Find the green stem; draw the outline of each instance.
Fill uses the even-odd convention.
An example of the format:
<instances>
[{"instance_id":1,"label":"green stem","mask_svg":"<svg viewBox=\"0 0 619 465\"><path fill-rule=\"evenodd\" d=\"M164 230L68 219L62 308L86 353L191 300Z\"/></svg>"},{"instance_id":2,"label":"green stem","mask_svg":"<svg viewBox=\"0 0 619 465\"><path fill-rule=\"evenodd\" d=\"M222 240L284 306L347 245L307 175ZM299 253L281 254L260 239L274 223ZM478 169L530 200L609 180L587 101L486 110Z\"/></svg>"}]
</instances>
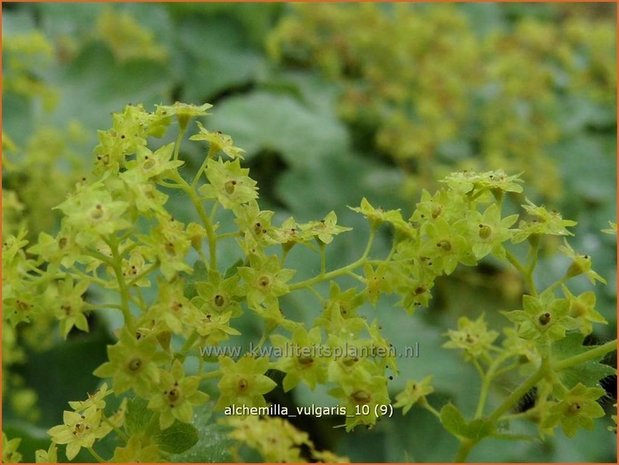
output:
<instances>
[{"instance_id":1,"label":"green stem","mask_svg":"<svg viewBox=\"0 0 619 465\"><path fill-rule=\"evenodd\" d=\"M577 355L564 359L552 365L552 369L555 371L560 371L586 362L592 360L600 358L609 353L617 349L617 340L615 339L604 344Z\"/></svg>"},{"instance_id":2,"label":"green stem","mask_svg":"<svg viewBox=\"0 0 619 465\"><path fill-rule=\"evenodd\" d=\"M233 231L235 232L230 232L219 234L216 236L218 240L222 239L226 239L231 238L241 237L242 233L238 231Z\"/></svg>"},{"instance_id":3,"label":"green stem","mask_svg":"<svg viewBox=\"0 0 619 465\"><path fill-rule=\"evenodd\" d=\"M113 266L112 259L112 258L105 255L97 251L90 249L86 249L86 254L110 266Z\"/></svg>"},{"instance_id":4,"label":"green stem","mask_svg":"<svg viewBox=\"0 0 619 465\"><path fill-rule=\"evenodd\" d=\"M90 281L101 286L105 286L107 283L107 281L97 277L89 275L78 270L72 270L71 272L67 272L70 274L74 277L78 279L82 279Z\"/></svg>"},{"instance_id":5,"label":"green stem","mask_svg":"<svg viewBox=\"0 0 619 465\"><path fill-rule=\"evenodd\" d=\"M515 369L519 367L519 363L516 362L501 369L496 371L495 375L498 376Z\"/></svg>"},{"instance_id":6,"label":"green stem","mask_svg":"<svg viewBox=\"0 0 619 465\"><path fill-rule=\"evenodd\" d=\"M532 414L532 409L526 411L513 414L505 415L502 416L502 420L512 420L525 419L531 416Z\"/></svg>"},{"instance_id":7,"label":"green stem","mask_svg":"<svg viewBox=\"0 0 619 465\"><path fill-rule=\"evenodd\" d=\"M221 376L222 374L220 370L215 370L207 373L202 374L201 377L203 379L208 379L217 378Z\"/></svg>"},{"instance_id":8,"label":"green stem","mask_svg":"<svg viewBox=\"0 0 619 465\"><path fill-rule=\"evenodd\" d=\"M532 295L537 295L537 290L534 281L534 271L536 267L538 259L539 253L539 240L534 241L530 248L529 253L529 263L527 267L526 272L524 276L528 286L531 291Z\"/></svg>"},{"instance_id":9,"label":"green stem","mask_svg":"<svg viewBox=\"0 0 619 465\"><path fill-rule=\"evenodd\" d=\"M200 167L196 173L191 183L191 187L195 189L196 186L202 174L205 170L209 159L213 158L215 154L217 151L214 146L210 146L207 155L204 159Z\"/></svg>"},{"instance_id":10,"label":"green stem","mask_svg":"<svg viewBox=\"0 0 619 465\"><path fill-rule=\"evenodd\" d=\"M347 271L349 272L345 273L358 281L362 283L365 283L365 279L361 276L351 271Z\"/></svg>"},{"instance_id":11,"label":"green stem","mask_svg":"<svg viewBox=\"0 0 619 465\"><path fill-rule=\"evenodd\" d=\"M145 429L146 434L151 437L156 433L159 431L159 415L155 412L153 412L149 421Z\"/></svg>"},{"instance_id":12,"label":"green stem","mask_svg":"<svg viewBox=\"0 0 619 465\"><path fill-rule=\"evenodd\" d=\"M490 376L486 375L483 379L478 402L474 418L477 419L482 417L484 408L486 404L491 378Z\"/></svg>"},{"instance_id":13,"label":"green stem","mask_svg":"<svg viewBox=\"0 0 619 465\"><path fill-rule=\"evenodd\" d=\"M105 423L107 423L124 442L127 443L129 438L126 433L119 428L114 425L107 417L103 416L102 419Z\"/></svg>"},{"instance_id":14,"label":"green stem","mask_svg":"<svg viewBox=\"0 0 619 465\"><path fill-rule=\"evenodd\" d=\"M524 276L526 273L526 271L523 266L520 262L510 251L506 250L506 256L510 263Z\"/></svg>"},{"instance_id":15,"label":"green stem","mask_svg":"<svg viewBox=\"0 0 619 465\"><path fill-rule=\"evenodd\" d=\"M133 325L133 317L131 314L129 305L130 297L128 288L122 272L122 266L121 268L122 258L118 252L118 244L115 236L111 236L106 242L110 247L112 255L112 260L109 262L114 272L119 288L121 300L121 310L126 324L131 330Z\"/></svg>"},{"instance_id":16,"label":"green stem","mask_svg":"<svg viewBox=\"0 0 619 465\"><path fill-rule=\"evenodd\" d=\"M533 296L537 296L537 290L533 279L532 272L533 271L529 272L512 253L506 250L506 256L509 261L520 273L525 280L526 283L529 290Z\"/></svg>"},{"instance_id":17,"label":"green stem","mask_svg":"<svg viewBox=\"0 0 619 465\"><path fill-rule=\"evenodd\" d=\"M454 462L459 463L465 462L470 452L477 442L475 442L469 439L464 439L460 441L460 446L458 450L454 459Z\"/></svg>"},{"instance_id":18,"label":"green stem","mask_svg":"<svg viewBox=\"0 0 619 465\"><path fill-rule=\"evenodd\" d=\"M184 359L189 351L193 346L197 339L199 335L196 331L193 331L189 338L187 339L181 348L179 352L179 355Z\"/></svg>"},{"instance_id":19,"label":"green stem","mask_svg":"<svg viewBox=\"0 0 619 465\"><path fill-rule=\"evenodd\" d=\"M147 275L149 274L157 268L159 264L159 261L157 260L150 266L145 270L139 274L134 277L130 282L129 280L128 286L132 286Z\"/></svg>"},{"instance_id":20,"label":"green stem","mask_svg":"<svg viewBox=\"0 0 619 465\"><path fill-rule=\"evenodd\" d=\"M102 458L92 447L87 447L87 449L92 456L100 463L106 463L107 461Z\"/></svg>"},{"instance_id":21,"label":"green stem","mask_svg":"<svg viewBox=\"0 0 619 465\"><path fill-rule=\"evenodd\" d=\"M290 292L304 288L309 287L320 282L328 280L347 273L361 266L365 263L371 249L375 235L375 231L372 227L366 248L360 258L354 262L348 265L319 275L309 279L292 284L289 288Z\"/></svg>"},{"instance_id":22,"label":"green stem","mask_svg":"<svg viewBox=\"0 0 619 465\"><path fill-rule=\"evenodd\" d=\"M177 160L179 156L180 151L180 147L187 129L188 125L184 125L186 126L180 126L180 129L176 139L175 144L173 156L173 160Z\"/></svg>"},{"instance_id":23,"label":"green stem","mask_svg":"<svg viewBox=\"0 0 619 465\"><path fill-rule=\"evenodd\" d=\"M435 416L437 418L440 420L440 412L430 405L426 398L424 396L420 401L420 405Z\"/></svg>"},{"instance_id":24,"label":"green stem","mask_svg":"<svg viewBox=\"0 0 619 465\"><path fill-rule=\"evenodd\" d=\"M487 418L489 422L495 422L507 411L514 405L531 389L543 378L550 373L555 373L603 356L617 348L617 341L616 339L582 353L565 359L559 362L552 364L546 359L544 359L539 369L505 399L501 405Z\"/></svg>"},{"instance_id":25,"label":"green stem","mask_svg":"<svg viewBox=\"0 0 619 465\"><path fill-rule=\"evenodd\" d=\"M551 291L557 288L568 281L570 278L569 276L565 275L562 278L556 281L545 290L547 291Z\"/></svg>"},{"instance_id":26,"label":"green stem","mask_svg":"<svg viewBox=\"0 0 619 465\"><path fill-rule=\"evenodd\" d=\"M545 359L539 369L524 382L505 399L502 404L497 407L492 414L488 417L488 421L492 423L496 423L502 415L510 409L546 375L549 369L549 365L547 360Z\"/></svg>"},{"instance_id":27,"label":"green stem","mask_svg":"<svg viewBox=\"0 0 619 465\"><path fill-rule=\"evenodd\" d=\"M206 230L209 247L210 269L214 271L217 267L216 237L215 233L210 220L206 214L198 196L193 190L188 190L188 194L204 225Z\"/></svg>"},{"instance_id":28,"label":"green stem","mask_svg":"<svg viewBox=\"0 0 619 465\"><path fill-rule=\"evenodd\" d=\"M504 354L494 360L486 373L482 378L482 383L480 393L480 395L475 414L475 419L481 418L486 404L490 386L492 382L495 378L497 374L498 369L504 361L508 359L512 354Z\"/></svg>"},{"instance_id":29,"label":"green stem","mask_svg":"<svg viewBox=\"0 0 619 465\"><path fill-rule=\"evenodd\" d=\"M182 187L181 185L177 184L170 183L166 181L160 180L157 183L162 186L171 189L181 189Z\"/></svg>"},{"instance_id":30,"label":"green stem","mask_svg":"<svg viewBox=\"0 0 619 465\"><path fill-rule=\"evenodd\" d=\"M182 178L178 172L174 172L173 175L175 179L179 182L183 191L187 194L195 208L206 230L209 245L210 265L211 270L216 270L217 265L216 246L216 235L211 221L205 211L198 195L192 187Z\"/></svg>"},{"instance_id":31,"label":"green stem","mask_svg":"<svg viewBox=\"0 0 619 465\"><path fill-rule=\"evenodd\" d=\"M85 309L89 310L104 309L111 309L122 310L122 306L118 304L108 304L104 303L100 304L94 304L86 303L86 302L83 304Z\"/></svg>"}]
</instances>

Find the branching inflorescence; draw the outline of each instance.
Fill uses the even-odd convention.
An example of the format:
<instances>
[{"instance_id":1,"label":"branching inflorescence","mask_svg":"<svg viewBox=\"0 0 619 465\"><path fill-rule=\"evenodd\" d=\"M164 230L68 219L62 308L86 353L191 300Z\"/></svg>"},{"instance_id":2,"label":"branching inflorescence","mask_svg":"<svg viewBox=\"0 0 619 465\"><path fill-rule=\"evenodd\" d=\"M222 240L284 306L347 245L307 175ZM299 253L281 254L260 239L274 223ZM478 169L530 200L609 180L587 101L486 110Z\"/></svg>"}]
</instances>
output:
<instances>
[{"instance_id":1,"label":"branching inflorescence","mask_svg":"<svg viewBox=\"0 0 619 465\"><path fill-rule=\"evenodd\" d=\"M210 107L177 103L150 111L133 104L113 116L113 128L99 133L93 172L57 208L64 215L57 234L40 233L37 243L29 244L24 230L3 240L3 316L15 328L52 312L65 338L72 330L89 331L87 315L92 312L121 312L124 324L107 350L108 360L93 372L106 382L85 400L71 403L61 424L48 430L53 444L36 456L43 461L56 459L56 445L66 445L66 457L72 461L83 447L98 461L162 461L193 446L191 441L175 449L161 440L167 430L180 429L189 438L197 407L213 400L216 412L236 403L255 408L267 406L265 396L277 386L268 370L282 371L284 392L304 383L312 389L323 384L346 413L345 429L375 425L383 406L393 405L405 414L416 404L430 411L461 444L456 460L465 460L472 447L486 437L522 440L504 425L523 420L534 421L543 437L560 427L570 437L580 428L588 428L605 413L597 401L605 394L597 382L616 370L598 362L616 348L616 340L592 347L581 344L595 324L607 323L595 307L595 295L590 291L578 294L569 289L571 278L584 275L594 284L605 280L592 269L590 257L575 252L566 241L561 250L571 261L563 276L543 290L537 287L534 276L541 239L546 236L569 236L574 222L528 200L520 214L503 215L505 198L524 191L519 176L498 171L452 173L435 194L425 191L410 218L398 210L382 211L364 198L354 210L368 219L369 240L357 260L337 268L329 267L325 250L337 236L351 229L338 224L334 211L317 221L298 223L293 217L274 225L272 211L260 209L257 184L241 164L244 152L228 136L201 126L189 139L208 148L195 173L187 173L180 147L195 118L207 115ZM451 274L459 265L474 266L490 255L519 271L526 286L521 309L506 312L502 333L489 329L483 315L460 318L457 328L447 331L445 348L459 350L480 374L480 396L475 412L462 412L453 403L435 407L431 377L408 381L404 390L394 395L388 388L389 373L398 374L397 360L378 324L357 312L364 303L375 305L384 294L396 295L401 308L410 313L428 305L436 278ZM330 453L317 451L307 435L280 418L224 418L232 437L258 450L268 461L344 460ZM275 359L255 354L206 360L201 347L216 346L241 334L234 321L253 311L263 322L264 331L257 345L300 349ZM310 326L288 317L279 302L289 294L310 291L321 311ZM295 279L295 270L287 267L288 253L295 247L307 247L320 256L320 272L306 279ZM198 222L184 224L167 204L171 195L182 196L195 211ZM518 387L493 406L487 397L493 383L510 375ZM372 243L379 228L391 229L392 247L386 256L375 256ZM241 259L231 266L221 265L222 243L235 242ZM112 457L100 457L95 445L111 434L120 442ZM179 127L175 142L151 149L152 138L162 137L175 121ZM519 400L533 389L537 392L533 408L514 414ZM516 248L528 246L528 259L520 260ZM231 218L229 230L222 227L222 215ZM16 443L9 441L5 451L16 449ZM136 428L136 416L147 420ZM312 457L302 456L303 446ZM329 284L327 296L321 284Z\"/></svg>"}]
</instances>

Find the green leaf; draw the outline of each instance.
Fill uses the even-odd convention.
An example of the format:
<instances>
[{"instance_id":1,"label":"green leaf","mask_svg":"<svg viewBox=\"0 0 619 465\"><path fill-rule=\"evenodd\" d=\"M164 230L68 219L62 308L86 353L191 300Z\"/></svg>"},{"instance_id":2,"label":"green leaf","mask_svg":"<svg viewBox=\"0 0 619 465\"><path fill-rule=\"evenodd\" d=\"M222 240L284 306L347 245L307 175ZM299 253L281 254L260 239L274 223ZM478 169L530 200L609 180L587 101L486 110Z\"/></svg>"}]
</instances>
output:
<instances>
[{"instance_id":1,"label":"green leaf","mask_svg":"<svg viewBox=\"0 0 619 465\"><path fill-rule=\"evenodd\" d=\"M155 441L163 451L174 454L179 454L189 449L198 442L198 431L192 424L181 423L177 421L170 427L160 432L154 437Z\"/></svg>"},{"instance_id":2,"label":"green leaf","mask_svg":"<svg viewBox=\"0 0 619 465\"><path fill-rule=\"evenodd\" d=\"M466 421L459 410L453 404L449 403L443 407L440 412L440 419L445 429L455 436L464 437L469 437L469 429Z\"/></svg>"},{"instance_id":3,"label":"green leaf","mask_svg":"<svg viewBox=\"0 0 619 465\"><path fill-rule=\"evenodd\" d=\"M469 438L476 442L487 436L491 435L495 429L493 425L485 420L481 419L476 419L470 422L466 421L459 410L453 404L449 403L440 410L440 419L445 429L455 436Z\"/></svg>"},{"instance_id":4,"label":"green leaf","mask_svg":"<svg viewBox=\"0 0 619 465\"><path fill-rule=\"evenodd\" d=\"M192 16L183 19L178 26L179 55L182 60L181 65L184 72L183 79L184 87L182 97L184 101L200 102L226 90L245 85L255 80L262 65L263 56L251 47L246 37L245 31L237 23L226 17L201 17Z\"/></svg>"},{"instance_id":5,"label":"green leaf","mask_svg":"<svg viewBox=\"0 0 619 465\"><path fill-rule=\"evenodd\" d=\"M140 102L148 108L153 105L167 100L172 81L169 67L165 64L147 60L132 60L122 63L117 63L109 49L101 43L91 42L83 47L77 57L66 66L52 69L46 73L49 82L58 92L58 105L47 121L62 127L71 121L77 121L86 128L105 128L110 126L110 114L119 111L129 102ZM91 142L95 142L94 131L92 131Z\"/></svg>"},{"instance_id":6,"label":"green leaf","mask_svg":"<svg viewBox=\"0 0 619 465\"><path fill-rule=\"evenodd\" d=\"M271 94L261 91L242 96L230 98L217 107L210 119L210 127L231 135L236 145L246 150L248 158L262 150L269 150L279 152L287 163L294 167L304 168L321 162L326 158L343 151L348 147L348 136L343 126L332 113L327 113L305 106L289 96Z\"/></svg>"},{"instance_id":7,"label":"green leaf","mask_svg":"<svg viewBox=\"0 0 619 465\"><path fill-rule=\"evenodd\" d=\"M195 288L195 282L208 281L208 271L205 264L201 261L196 261L193 267L193 272L190 278L185 282L184 289L184 294L189 300L197 295L197 292Z\"/></svg>"},{"instance_id":8,"label":"green leaf","mask_svg":"<svg viewBox=\"0 0 619 465\"><path fill-rule=\"evenodd\" d=\"M558 375L563 383L567 388L571 388L580 382L587 386L596 386L600 380L607 376L615 374L616 370L612 367L606 364L600 363L601 357L597 360L591 360L584 363L561 371ZM582 343L585 337L580 333L570 333L566 338L556 342L553 346L553 354L556 361L559 361L571 357L595 348L597 346L583 346Z\"/></svg>"},{"instance_id":9,"label":"green leaf","mask_svg":"<svg viewBox=\"0 0 619 465\"><path fill-rule=\"evenodd\" d=\"M241 266L246 265L245 261L242 259L238 259L237 261L233 263L230 267L227 268L224 274L224 279L232 276L237 272L237 268Z\"/></svg>"},{"instance_id":10,"label":"green leaf","mask_svg":"<svg viewBox=\"0 0 619 465\"><path fill-rule=\"evenodd\" d=\"M63 410L68 408L67 402L71 400L82 399L87 393L95 390L99 381L92 373L96 367L107 360L105 345L112 342L103 327L93 327L93 332L85 334L80 334L54 346L50 349L42 352L28 352L27 358L28 363L20 367L20 374L23 378L26 385L32 388L36 391L41 412L40 424L51 426L57 424L61 421ZM4 420L8 419L9 409L3 412ZM59 370L58 367L71 367L66 370Z\"/></svg>"},{"instance_id":11,"label":"green leaf","mask_svg":"<svg viewBox=\"0 0 619 465\"><path fill-rule=\"evenodd\" d=\"M381 428L386 432L385 439L385 462L426 462L451 462L458 448L458 440L446 431L439 421L430 412L419 406L413 406L412 410L406 416L395 415L389 421L381 423ZM441 403L443 399L442 394L434 394L433 402ZM347 455L354 457L346 451L342 451ZM355 449L355 441L352 445L351 449ZM365 461L365 457L360 457L360 461ZM433 447L427 447L430 443Z\"/></svg>"},{"instance_id":12,"label":"green leaf","mask_svg":"<svg viewBox=\"0 0 619 465\"><path fill-rule=\"evenodd\" d=\"M485 420L481 419L477 419L472 421L471 421L467 427L468 431L467 436L472 439L476 441L480 440L485 437L491 435L495 430L495 426L491 423Z\"/></svg>"},{"instance_id":13,"label":"green leaf","mask_svg":"<svg viewBox=\"0 0 619 465\"><path fill-rule=\"evenodd\" d=\"M144 430L150 421L153 414L153 412L147 409L147 401L140 398L135 398L128 401L125 424L130 435Z\"/></svg>"},{"instance_id":14,"label":"green leaf","mask_svg":"<svg viewBox=\"0 0 619 465\"><path fill-rule=\"evenodd\" d=\"M170 458L171 462L190 462L213 463L232 462L233 458L230 453L233 442L228 436L228 427L219 424L214 421L212 417L212 403L201 406L195 410L194 425L197 429L199 439L195 445L185 451Z\"/></svg>"}]
</instances>

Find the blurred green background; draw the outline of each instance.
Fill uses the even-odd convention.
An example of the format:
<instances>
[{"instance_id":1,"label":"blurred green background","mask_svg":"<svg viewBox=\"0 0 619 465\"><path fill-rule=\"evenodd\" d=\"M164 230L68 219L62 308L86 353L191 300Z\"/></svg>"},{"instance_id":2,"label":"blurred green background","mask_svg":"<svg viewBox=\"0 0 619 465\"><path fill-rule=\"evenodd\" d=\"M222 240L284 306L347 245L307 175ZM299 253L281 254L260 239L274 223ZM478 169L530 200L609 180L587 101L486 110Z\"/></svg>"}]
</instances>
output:
<instances>
[{"instance_id":1,"label":"blurred green background","mask_svg":"<svg viewBox=\"0 0 619 465\"><path fill-rule=\"evenodd\" d=\"M358 258L368 234L363 219L348 209L365 196L374 204L411 213L423 188L434 189L442 176L455 169L497 169L524 174L527 196L579 222L569 244L593 257L594 267L610 284L596 287L598 310L611 322L589 337L588 343L604 342L616 334L616 238L599 233L616 219L616 48L615 7L611 4L351 4L347 5L239 4L38 4L3 4L3 232L12 233L25 223L30 239L57 226L58 219L52 209L89 168L97 130L111 126L111 114L129 103L213 103L213 114L203 120L208 129L226 132L245 150L252 177L259 181L262 208L275 210L279 220L292 214L301 222L336 211L340 224L356 228L334 242L329 259L334 266ZM463 314L474 318L484 311L489 324L499 329L506 322L497 310L518 308L523 285L512 270L490 259L477 269L462 269L437 283L431 308L409 317L386 299L365 314L381 321L385 334L397 348L420 343L420 358L400 361L401 374L389 385L394 395L407 380L433 374L439 405L450 399L469 412L477 398L477 375L458 353L441 349L445 333ZM47 447L45 429L59 422L67 401L80 398L98 382L90 373L103 359L116 321L93 316L91 333L60 342L46 320L3 337L3 424L8 436L23 436L22 453L31 462L35 448ZM347 434L330 418L303 418L297 423L317 444L358 461L444 461L452 459L457 444L431 415L415 407L409 414L382 421L375 429ZM471 461L615 461L616 439L600 421L595 429L568 441L561 433L543 442L484 442L471 454ZM536 278L541 285L560 277L567 263L553 253L561 242L547 242ZM283 401L304 405L332 405L326 391L300 388ZM311 321L318 311L295 295L283 303L297 319ZM290 258L310 273L319 265L297 251ZM612 410L617 378L603 380L609 395L603 406ZM192 218L191 207L171 199L174 211L183 219ZM185 160L200 160L197 149L186 144ZM249 320L243 333L250 339L260 330ZM495 386L494 399L511 391L512 385ZM386 232L376 247L378 253L390 245ZM576 291L588 290L588 282L576 280Z\"/></svg>"}]
</instances>

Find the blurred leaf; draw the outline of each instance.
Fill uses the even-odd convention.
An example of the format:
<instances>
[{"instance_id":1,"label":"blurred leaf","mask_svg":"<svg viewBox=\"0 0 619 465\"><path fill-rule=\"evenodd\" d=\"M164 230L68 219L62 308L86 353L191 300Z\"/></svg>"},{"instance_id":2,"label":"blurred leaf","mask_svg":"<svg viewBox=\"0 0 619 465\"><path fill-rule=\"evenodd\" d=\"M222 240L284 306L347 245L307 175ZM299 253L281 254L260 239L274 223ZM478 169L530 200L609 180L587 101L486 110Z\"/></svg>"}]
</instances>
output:
<instances>
[{"instance_id":1,"label":"blurred leaf","mask_svg":"<svg viewBox=\"0 0 619 465\"><path fill-rule=\"evenodd\" d=\"M257 91L245 96L231 97L221 104L216 106L216 110L210 119L210 126L232 136L236 145L242 147L248 152L248 156L254 155L261 150L269 150L279 152L287 163L293 167L305 168L322 162L324 158L344 151L348 145L348 138L343 126L332 114L328 115L306 107L291 97L271 94L261 91Z\"/></svg>"},{"instance_id":2,"label":"blurred leaf","mask_svg":"<svg viewBox=\"0 0 619 465\"><path fill-rule=\"evenodd\" d=\"M183 83L182 100L193 103L201 103L212 98L223 91L250 83L254 81L263 62L263 58L261 54L248 45L243 29L233 21L227 18L204 18L191 16L184 19L178 26L178 42L183 58L181 65L183 66Z\"/></svg>"},{"instance_id":3,"label":"blurred leaf","mask_svg":"<svg viewBox=\"0 0 619 465\"><path fill-rule=\"evenodd\" d=\"M183 423L176 421L172 426L160 432L153 437L155 441L163 451L174 454L179 454L188 450L198 442L198 430L191 424Z\"/></svg>"},{"instance_id":4,"label":"blurred leaf","mask_svg":"<svg viewBox=\"0 0 619 465\"><path fill-rule=\"evenodd\" d=\"M323 216L331 210L335 210L338 216L348 212L347 205L358 206L362 198L366 197L372 204L386 208L396 208L402 205L399 189L403 176L397 169L380 164L373 160L351 155L347 152L337 152L335 147L328 156L316 163L295 167L282 175L276 186L276 194L279 200L290 208L295 215L302 214L307 217ZM316 189L303 189L298 186L316 186ZM314 143L315 155L318 155L318 147Z\"/></svg>"},{"instance_id":5,"label":"blurred leaf","mask_svg":"<svg viewBox=\"0 0 619 465\"><path fill-rule=\"evenodd\" d=\"M388 432L385 439L387 452L386 462L450 462L455 455L458 445L458 441L446 431L438 419L428 411L416 406L404 416L396 415L381 425ZM442 403L435 400L437 396L433 394L432 403ZM432 443L432 447L427 446Z\"/></svg>"},{"instance_id":6,"label":"blurred leaf","mask_svg":"<svg viewBox=\"0 0 619 465\"><path fill-rule=\"evenodd\" d=\"M26 144L28 137L32 135L32 131L33 105L27 98L13 94L3 94L2 101L3 114L10 115L10 118L4 118L2 122L2 128L3 132L11 137L18 146L22 147Z\"/></svg>"},{"instance_id":7,"label":"blurred leaf","mask_svg":"<svg viewBox=\"0 0 619 465\"><path fill-rule=\"evenodd\" d=\"M169 3L165 5L173 16L181 20L185 17L192 17L201 16L202 21L209 21L216 22L222 20L222 18L233 19L248 37L254 45L261 45L265 37L270 31L274 24L277 16L282 9L282 5L275 3L266 4L238 3Z\"/></svg>"},{"instance_id":8,"label":"blurred leaf","mask_svg":"<svg viewBox=\"0 0 619 465\"><path fill-rule=\"evenodd\" d=\"M2 39L16 35L20 35L29 32L35 28L34 19L30 13L28 7L14 11L3 9L2 16Z\"/></svg>"},{"instance_id":9,"label":"blurred leaf","mask_svg":"<svg viewBox=\"0 0 619 465\"><path fill-rule=\"evenodd\" d=\"M32 387L38 395L41 412L41 419L39 424L45 427L51 426L62 421L62 411L68 408L67 401L84 399L88 392L94 391L100 380L91 374L95 368L106 360L106 344L111 341L100 325L99 329L91 333L78 335L72 340L63 341L48 351L38 353L32 352L28 354L28 363L15 370L24 377L26 385Z\"/></svg>"},{"instance_id":10,"label":"blurred leaf","mask_svg":"<svg viewBox=\"0 0 619 465\"><path fill-rule=\"evenodd\" d=\"M230 453L230 446L234 443L228 436L228 428L215 422L212 417L212 405L208 404L196 410L195 415L194 426L197 428L198 440L195 444L182 453L178 453L171 458L173 462L190 462L213 463L232 462L233 458Z\"/></svg>"},{"instance_id":11,"label":"blurred leaf","mask_svg":"<svg viewBox=\"0 0 619 465\"><path fill-rule=\"evenodd\" d=\"M615 173L616 167L615 147L604 143L604 138L582 135L572 137L567 137L562 140L553 151L556 155L562 175L566 192L566 199L564 203L569 207L570 203L585 206L583 203L595 201L600 203L605 202L615 197L616 189Z\"/></svg>"},{"instance_id":12,"label":"blurred leaf","mask_svg":"<svg viewBox=\"0 0 619 465\"><path fill-rule=\"evenodd\" d=\"M443 407L440 412L440 419L442 424L445 429L455 436L462 437L469 437L469 429L466 421L459 410L452 404L449 403Z\"/></svg>"},{"instance_id":13,"label":"blurred leaf","mask_svg":"<svg viewBox=\"0 0 619 465\"><path fill-rule=\"evenodd\" d=\"M105 9L105 5L94 3L48 3L44 2L35 4L36 9L39 15L41 28L47 34L52 37L73 36L79 40L83 40L87 35L92 33L97 16Z\"/></svg>"},{"instance_id":14,"label":"blurred leaf","mask_svg":"<svg viewBox=\"0 0 619 465\"><path fill-rule=\"evenodd\" d=\"M132 60L121 63L116 63L108 48L99 43L92 42L85 46L75 60L65 67L50 72L48 77L51 84L59 91L59 104L48 121L62 127L71 121L77 121L86 128L106 128L111 126L110 113L121 111L126 104L140 102L148 108L154 104L168 101L168 95L172 85L168 68L165 64L146 60ZM95 131L89 131L94 142Z\"/></svg>"}]
</instances>

